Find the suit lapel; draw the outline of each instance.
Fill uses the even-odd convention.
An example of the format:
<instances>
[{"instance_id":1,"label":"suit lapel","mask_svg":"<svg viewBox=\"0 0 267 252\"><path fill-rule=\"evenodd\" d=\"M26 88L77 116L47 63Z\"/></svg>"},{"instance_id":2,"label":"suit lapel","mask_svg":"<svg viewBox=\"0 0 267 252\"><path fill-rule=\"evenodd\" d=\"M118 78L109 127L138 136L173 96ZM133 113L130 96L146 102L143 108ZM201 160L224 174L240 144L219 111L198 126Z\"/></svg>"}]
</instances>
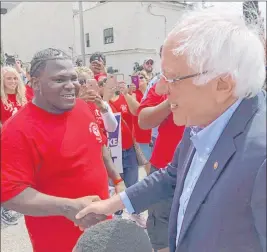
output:
<instances>
[{"instance_id":1,"label":"suit lapel","mask_svg":"<svg viewBox=\"0 0 267 252\"><path fill-rule=\"evenodd\" d=\"M259 96L248 100L244 100L237 109L227 125L224 130L222 134L214 148L207 162L204 167L191 196L189 201L183 222L179 238L179 245L184 237L190 225L198 211L201 205L227 165L236 151L234 140L236 136L240 134L244 129L248 122L256 112L259 106Z\"/></svg>"}]
</instances>

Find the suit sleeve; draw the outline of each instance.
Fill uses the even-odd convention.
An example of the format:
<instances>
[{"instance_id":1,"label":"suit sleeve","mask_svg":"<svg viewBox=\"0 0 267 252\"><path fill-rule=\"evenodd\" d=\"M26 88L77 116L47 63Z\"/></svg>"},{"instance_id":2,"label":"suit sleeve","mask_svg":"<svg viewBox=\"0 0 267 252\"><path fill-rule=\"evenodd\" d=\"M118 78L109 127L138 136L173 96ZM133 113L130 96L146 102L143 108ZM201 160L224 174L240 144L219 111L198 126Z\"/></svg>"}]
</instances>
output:
<instances>
[{"instance_id":1,"label":"suit sleeve","mask_svg":"<svg viewBox=\"0 0 267 252\"><path fill-rule=\"evenodd\" d=\"M251 203L252 211L254 217L254 221L255 225L263 251L266 252L266 160L265 160L259 170L256 178L252 195Z\"/></svg>"},{"instance_id":2,"label":"suit sleeve","mask_svg":"<svg viewBox=\"0 0 267 252\"><path fill-rule=\"evenodd\" d=\"M173 197L176 185L176 181L178 165L180 150L184 147L185 143L189 141L189 135L190 129L187 129L184 133L183 139L182 140L176 149L171 163L168 164L166 168L153 173L138 183L126 189L125 193L127 197L121 197L126 207L135 211L135 213L139 213L144 211L150 207L150 206L168 198Z\"/></svg>"}]
</instances>

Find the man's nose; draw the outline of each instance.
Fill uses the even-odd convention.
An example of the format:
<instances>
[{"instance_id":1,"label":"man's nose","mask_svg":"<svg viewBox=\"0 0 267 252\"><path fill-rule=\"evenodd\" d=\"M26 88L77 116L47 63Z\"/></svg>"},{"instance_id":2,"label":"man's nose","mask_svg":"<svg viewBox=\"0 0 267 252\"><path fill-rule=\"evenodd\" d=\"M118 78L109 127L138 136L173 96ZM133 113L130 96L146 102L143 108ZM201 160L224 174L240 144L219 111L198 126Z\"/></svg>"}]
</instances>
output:
<instances>
[{"instance_id":1,"label":"man's nose","mask_svg":"<svg viewBox=\"0 0 267 252\"><path fill-rule=\"evenodd\" d=\"M70 81L67 81L64 87L66 89L74 89L75 87L75 86L72 80L68 80Z\"/></svg>"},{"instance_id":2,"label":"man's nose","mask_svg":"<svg viewBox=\"0 0 267 252\"><path fill-rule=\"evenodd\" d=\"M160 81L156 84L156 86L155 90L158 95L164 95L168 94L168 83L166 83L161 77Z\"/></svg>"}]
</instances>

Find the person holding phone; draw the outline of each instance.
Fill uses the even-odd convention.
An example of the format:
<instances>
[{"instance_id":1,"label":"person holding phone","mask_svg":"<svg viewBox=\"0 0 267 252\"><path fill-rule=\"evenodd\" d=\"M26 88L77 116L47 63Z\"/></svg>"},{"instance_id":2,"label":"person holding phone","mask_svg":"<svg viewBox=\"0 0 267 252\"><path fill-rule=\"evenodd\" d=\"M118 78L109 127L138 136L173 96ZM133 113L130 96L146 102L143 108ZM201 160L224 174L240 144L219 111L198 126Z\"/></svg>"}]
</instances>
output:
<instances>
[{"instance_id":1,"label":"person holding phone","mask_svg":"<svg viewBox=\"0 0 267 252\"><path fill-rule=\"evenodd\" d=\"M137 115L133 115L134 130L134 134L136 141L139 145L147 161L147 163L143 165L145 169L147 174L149 174L150 169L150 165L149 161L151 157L152 152L151 137L152 131L151 129L147 130L145 130L141 129L138 123L138 117ZM139 105L135 108L135 112L138 109L143 98L145 91L146 91L149 80L149 76L147 75L146 71L142 70L133 74L132 79L133 82L132 87L134 90L132 93L132 98L137 102L136 105ZM130 106L133 103L129 103Z\"/></svg>"},{"instance_id":2,"label":"person holding phone","mask_svg":"<svg viewBox=\"0 0 267 252\"><path fill-rule=\"evenodd\" d=\"M103 99L109 102L111 108L114 113L121 113L121 124L122 146L122 156L123 172L121 176L124 180L126 187L130 187L138 182L138 163L135 149L134 144L134 136L133 115L132 106L128 103L129 90L125 82L118 82L115 75L108 75L104 87L104 97ZM142 214L129 214L129 219L135 222L139 225L144 228L146 227L146 220ZM132 98L131 102L138 103Z\"/></svg>"},{"instance_id":3,"label":"person holding phone","mask_svg":"<svg viewBox=\"0 0 267 252\"><path fill-rule=\"evenodd\" d=\"M98 124L102 136L103 142L103 158L109 177L112 181L115 187L115 192L118 193L125 190L125 185L119 173L117 172L107 147L108 143L107 132L114 132L118 125L118 123L108 103L104 101L99 94L98 91L99 90L97 82L94 78L93 73L89 68L85 67L77 67L76 70L78 75L78 79L81 86L79 94L79 98L84 100L88 104L89 108L94 115Z\"/></svg>"},{"instance_id":4,"label":"person holding phone","mask_svg":"<svg viewBox=\"0 0 267 252\"><path fill-rule=\"evenodd\" d=\"M96 52L92 54L90 58L90 68L92 71L96 80L98 80L99 76L103 74L106 74L106 59L104 55L100 52Z\"/></svg>"}]
</instances>

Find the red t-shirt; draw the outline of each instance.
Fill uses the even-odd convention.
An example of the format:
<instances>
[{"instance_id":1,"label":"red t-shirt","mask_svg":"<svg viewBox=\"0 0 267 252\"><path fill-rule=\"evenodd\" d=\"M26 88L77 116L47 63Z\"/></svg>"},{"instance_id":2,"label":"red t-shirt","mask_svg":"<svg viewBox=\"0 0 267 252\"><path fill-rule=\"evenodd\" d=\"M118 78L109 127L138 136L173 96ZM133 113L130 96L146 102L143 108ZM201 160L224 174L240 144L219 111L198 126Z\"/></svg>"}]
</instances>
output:
<instances>
[{"instance_id":1,"label":"red t-shirt","mask_svg":"<svg viewBox=\"0 0 267 252\"><path fill-rule=\"evenodd\" d=\"M160 125L158 131L158 135L150 161L150 162L154 167L159 169L161 168L165 168L168 163L172 160L175 150L182 138L184 130L184 126L176 126L173 121L173 116L171 113ZM156 85L154 85L149 91L147 96L145 100L141 104L138 110L138 115L142 109L148 107L156 106L163 102L168 97L158 95L155 90Z\"/></svg>"},{"instance_id":2,"label":"red t-shirt","mask_svg":"<svg viewBox=\"0 0 267 252\"><path fill-rule=\"evenodd\" d=\"M151 140L151 134L152 130L144 130L139 127L138 120L138 116L133 116L134 134L136 141L136 142L140 143L149 144ZM136 100L140 103L143 97L143 93L139 90L137 90L133 93L136 95Z\"/></svg>"},{"instance_id":3,"label":"red t-shirt","mask_svg":"<svg viewBox=\"0 0 267 252\"><path fill-rule=\"evenodd\" d=\"M108 178L102 157L102 139L96 122L86 103L81 100L77 99L75 107L72 110L59 115L49 113L39 108L30 102L21 109L13 118L6 123L2 129L1 140L1 173L2 177L1 190L1 202L5 202L19 194L27 188L32 187L42 193L58 197L73 198L73 199L90 195L98 195L102 199L106 199L109 197L108 190ZM33 247L35 252L71 252L82 232L75 226L73 222L61 216L41 217L37 217L25 216L25 221Z\"/></svg>"},{"instance_id":4,"label":"red t-shirt","mask_svg":"<svg viewBox=\"0 0 267 252\"><path fill-rule=\"evenodd\" d=\"M8 97L9 107L3 104L2 99L1 102L1 111L0 120L2 124L6 122L5 121L14 115L22 106L19 105L16 100L16 94L8 94Z\"/></svg>"},{"instance_id":5,"label":"red t-shirt","mask_svg":"<svg viewBox=\"0 0 267 252\"><path fill-rule=\"evenodd\" d=\"M122 144L122 149L125 150L130 149L133 145L133 124L132 115L130 111L124 96L122 95L120 95L118 99L115 101L110 101L109 103L111 108L114 113L121 112L121 118L122 116L121 124Z\"/></svg>"},{"instance_id":6,"label":"red t-shirt","mask_svg":"<svg viewBox=\"0 0 267 252\"><path fill-rule=\"evenodd\" d=\"M30 87L27 83L26 88L26 97L28 101L31 101L34 95L34 93L32 87Z\"/></svg>"},{"instance_id":7,"label":"red t-shirt","mask_svg":"<svg viewBox=\"0 0 267 252\"><path fill-rule=\"evenodd\" d=\"M102 134L103 144L107 146L108 140L107 136L107 132L106 132L103 119L100 111L96 105L97 104L95 104L91 102L86 103L88 104L89 108L95 117L97 123L100 130L101 136Z\"/></svg>"}]
</instances>

